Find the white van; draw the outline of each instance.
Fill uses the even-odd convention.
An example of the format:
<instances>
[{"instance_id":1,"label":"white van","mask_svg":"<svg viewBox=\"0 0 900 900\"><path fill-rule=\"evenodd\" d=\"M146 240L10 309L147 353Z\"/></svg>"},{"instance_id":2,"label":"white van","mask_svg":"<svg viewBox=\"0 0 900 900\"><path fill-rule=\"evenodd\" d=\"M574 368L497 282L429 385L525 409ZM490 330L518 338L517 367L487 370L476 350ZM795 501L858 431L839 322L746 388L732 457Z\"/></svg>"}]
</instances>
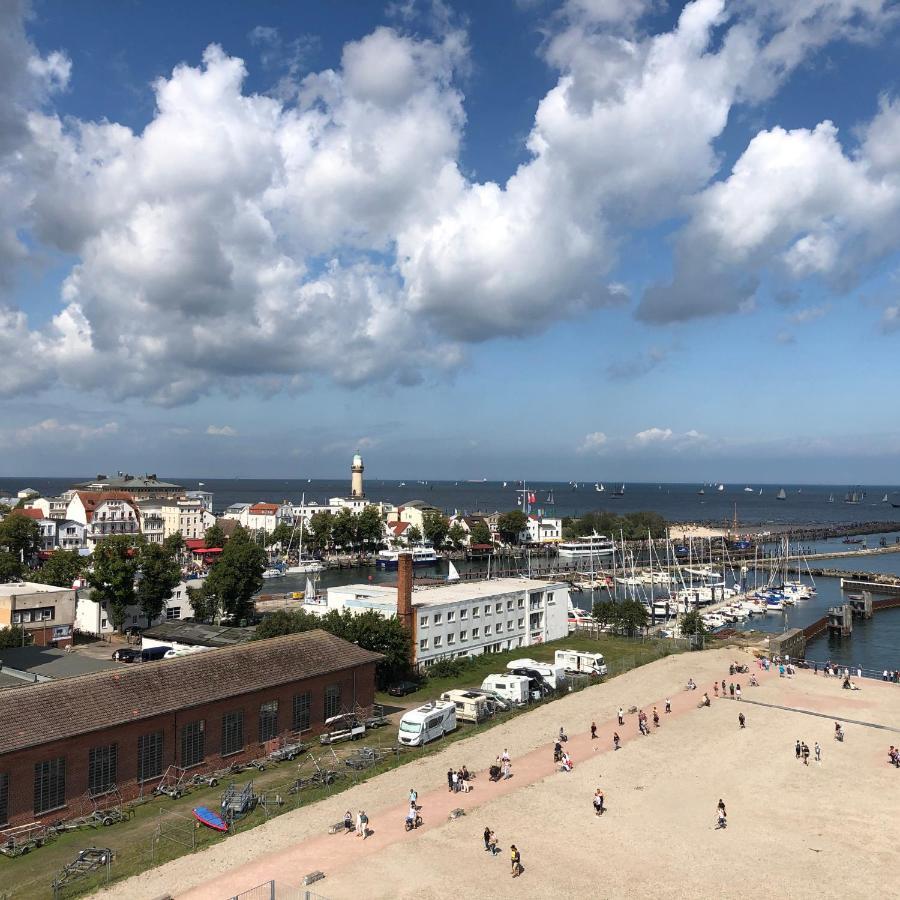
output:
<instances>
[{"instance_id":1,"label":"white van","mask_svg":"<svg viewBox=\"0 0 900 900\"><path fill-rule=\"evenodd\" d=\"M441 700L453 702L456 708L456 718L461 722L479 723L490 717L493 713L493 709L488 700L482 693L462 690L451 690L441 694Z\"/></svg>"},{"instance_id":2,"label":"white van","mask_svg":"<svg viewBox=\"0 0 900 900\"><path fill-rule=\"evenodd\" d=\"M608 670L602 653L572 650L556 650L555 655L555 664L562 667L567 671L571 672L592 674L600 676L607 676Z\"/></svg>"},{"instance_id":3,"label":"white van","mask_svg":"<svg viewBox=\"0 0 900 900\"><path fill-rule=\"evenodd\" d=\"M509 672L526 669L538 674L547 686L554 690L564 688L566 680L565 668L554 663L543 663L530 659L524 658L509 662L506 667Z\"/></svg>"},{"instance_id":4,"label":"white van","mask_svg":"<svg viewBox=\"0 0 900 900\"><path fill-rule=\"evenodd\" d=\"M456 707L453 702L437 700L409 711L402 716L399 727L398 743L408 746L421 746L432 740L437 739L456 729Z\"/></svg>"},{"instance_id":5,"label":"white van","mask_svg":"<svg viewBox=\"0 0 900 900\"><path fill-rule=\"evenodd\" d=\"M482 690L496 694L517 706L526 705L529 699L529 677L507 673L490 675L486 677L481 686Z\"/></svg>"}]
</instances>

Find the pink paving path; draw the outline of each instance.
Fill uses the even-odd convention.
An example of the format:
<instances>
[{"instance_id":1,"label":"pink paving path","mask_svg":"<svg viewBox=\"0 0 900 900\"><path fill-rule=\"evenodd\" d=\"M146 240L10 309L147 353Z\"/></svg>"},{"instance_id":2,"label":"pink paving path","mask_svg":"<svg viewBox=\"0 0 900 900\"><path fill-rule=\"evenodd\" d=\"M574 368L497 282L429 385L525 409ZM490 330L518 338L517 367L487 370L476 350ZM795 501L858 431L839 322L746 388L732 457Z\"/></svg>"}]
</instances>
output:
<instances>
[{"instance_id":1,"label":"pink paving path","mask_svg":"<svg viewBox=\"0 0 900 900\"><path fill-rule=\"evenodd\" d=\"M443 787L426 793L419 790L418 801L424 823L419 829L408 833L403 825L409 803L405 796L394 806L372 810L366 809L371 832L366 839L342 833L335 835L324 834L303 840L292 847L260 856L252 862L229 870L217 878L179 895L179 900L222 900L270 880L294 885L308 872L319 870L328 875L401 841L415 840L419 833L430 830L446 823L451 809L462 808L468 812L493 799L529 785L555 773L558 766L553 763L553 739L546 744L521 757L515 757L515 748L509 748L512 759L512 778L490 783L486 769L478 772L471 793L454 793ZM625 714L625 726L619 727L615 719L598 725L597 739L592 741L589 734L570 735L565 746L575 766L596 752L613 752L613 733L619 730L622 746L640 737L636 714ZM656 705L663 727L665 720L695 710L706 688L713 703L716 699L711 684L700 684L696 691L686 692L681 685L670 697L672 712L666 716L664 699L643 707L653 735L652 710ZM767 673L752 666L759 679L777 678L776 668ZM747 675L741 677L745 696L750 690ZM497 747L498 754L505 748Z\"/></svg>"}]
</instances>

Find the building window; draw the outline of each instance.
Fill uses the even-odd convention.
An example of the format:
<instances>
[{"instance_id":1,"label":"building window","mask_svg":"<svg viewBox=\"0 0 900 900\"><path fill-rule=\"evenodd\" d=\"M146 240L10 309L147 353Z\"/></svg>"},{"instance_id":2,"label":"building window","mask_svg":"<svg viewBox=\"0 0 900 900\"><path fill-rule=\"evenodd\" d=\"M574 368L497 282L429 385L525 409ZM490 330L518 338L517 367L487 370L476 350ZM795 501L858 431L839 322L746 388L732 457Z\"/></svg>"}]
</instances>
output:
<instances>
[{"instance_id":1,"label":"building window","mask_svg":"<svg viewBox=\"0 0 900 900\"><path fill-rule=\"evenodd\" d=\"M442 614L440 613L435 613L433 619L434 617L434 624L436 625L441 624L442 618Z\"/></svg>"},{"instance_id":2,"label":"building window","mask_svg":"<svg viewBox=\"0 0 900 900\"><path fill-rule=\"evenodd\" d=\"M324 708L325 706L325 719L338 715L341 711L341 685L338 684L326 686Z\"/></svg>"},{"instance_id":3,"label":"building window","mask_svg":"<svg viewBox=\"0 0 900 900\"><path fill-rule=\"evenodd\" d=\"M450 645L455 644L456 638L456 637L455 633L451 633L447 635L447 641L448 645Z\"/></svg>"},{"instance_id":4,"label":"building window","mask_svg":"<svg viewBox=\"0 0 900 900\"><path fill-rule=\"evenodd\" d=\"M420 651L424 651L428 649L428 639L420 639L419 646Z\"/></svg>"},{"instance_id":5,"label":"building window","mask_svg":"<svg viewBox=\"0 0 900 900\"><path fill-rule=\"evenodd\" d=\"M507 627L507 631L509 631L513 629L513 620L511 619L507 620L506 627Z\"/></svg>"},{"instance_id":6,"label":"building window","mask_svg":"<svg viewBox=\"0 0 900 900\"><path fill-rule=\"evenodd\" d=\"M495 610L498 614L502 612L502 608L503 606L502 602L498 602L495 606Z\"/></svg>"},{"instance_id":7,"label":"building window","mask_svg":"<svg viewBox=\"0 0 900 900\"><path fill-rule=\"evenodd\" d=\"M442 636L438 635L434 637L434 647L437 648L441 646L442 644Z\"/></svg>"},{"instance_id":8,"label":"building window","mask_svg":"<svg viewBox=\"0 0 900 900\"><path fill-rule=\"evenodd\" d=\"M480 628L478 627L473 627L472 632L472 638L477 640L480 636Z\"/></svg>"},{"instance_id":9,"label":"building window","mask_svg":"<svg viewBox=\"0 0 900 900\"><path fill-rule=\"evenodd\" d=\"M164 732L158 731L149 734L140 736L138 742L138 780L143 781L162 775Z\"/></svg>"},{"instance_id":10,"label":"building window","mask_svg":"<svg viewBox=\"0 0 900 900\"><path fill-rule=\"evenodd\" d=\"M518 628L520 629L524 628L525 621L524 617L520 617L518 620Z\"/></svg>"},{"instance_id":11,"label":"building window","mask_svg":"<svg viewBox=\"0 0 900 900\"><path fill-rule=\"evenodd\" d=\"M91 748L89 752L89 767L88 780L89 794L94 795L103 794L115 787L117 779L117 744L113 744Z\"/></svg>"},{"instance_id":12,"label":"building window","mask_svg":"<svg viewBox=\"0 0 900 900\"><path fill-rule=\"evenodd\" d=\"M35 764L34 769L34 815L40 815L65 805L65 784L66 768L64 756L54 759Z\"/></svg>"},{"instance_id":13,"label":"building window","mask_svg":"<svg viewBox=\"0 0 900 900\"><path fill-rule=\"evenodd\" d=\"M524 609L524 598L519 598L518 601L518 609Z\"/></svg>"},{"instance_id":14,"label":"building window","mask_svg":"<svg viewBox=\"0 0 900 900\"><path fill-rule=\"evenodd\" d=\"M292 731L301 732L307 730L311 727L311 695L309 692L293 695L292 726Z\"/></svg>"},{"instance_id":15,"label":"building window","mask_svg":"<svg viewBox=\"0 0 900 900\"><path fill-rule=\"evenodd\" d=\"M503 625L501 622L497 622L495 626L495 632L500 634L503 630Z\"/></svg>"},{"instance_id":16,"label":"building window","mask_svg":"<svg viewBox=\"0 0 900 900\"><path fill-rule=\"evenodd\" d=\"M0 825L5 825L8 821L8 787L9 779L7 774L0 773Z\"/></svg>"},{"instance_id":17,"label":"building window","mask_svg":"<svg viewBox=\"0 0 900 900\"><path fill-rule=\"evenodd\" d=\"M468 610L466 609L461 609L460 612L460 620L466 620L468 616Z\"/></svg>"},{"instance_id":18,"label":"building window","mask_svg":"<svg viewBox=\"0 0 900 900\"><path fill-rule=\"evenodd\" d=\"M511 611L513 608L513 600L511 599L507 601L507 611Z\"/></svg>"},{"instance_id":19,"label":"building window","mask_svg":"<svg viewBox=\"0 0 900 900\"><path fill-rule=\"evenodd\" d=\"M274 739L278 733L278 700L273 700L262 704L259 709L259 742L262 743Z\"/></svg>"},{"instance_id":20,"label":"building window","mask_svg":"<svg viewBox=\"0 0 900 900\"><path fill-rule=\"evenodd\" d=\"M165 613L165 617L167 621L179 620L181 616L181 607L167 607Z\"/></svg>"},{"instance_id":21,"label":"building window","mask_svg":"<svg viewBox=\"0 0 900 900\"><path fill-rule=\"evenodd\" d=\"M465 630L461 630L459 636L461 642L466 641L468 637L468 632Z\"/></svg>"},{"instance_id":22,"label":"building window","mask_svg":"<svg viewBox=\"0 0 900 900\"><path fill-rule=\"evenodd\" d=\"M491 614L492 610L492 608L490 604L486 604L484 607L484 615L487 616Z\"/></svg>"},{"instance_id":23,"label":"building window","mask_svg":"<svg viewBox=\"0 0 900 900\"><path fill-rule=\"evenodd\" d=\"M492 630L491 625L485 625L484 628L484 633L485 637L491 636Z\"/></svg>"},{"instance_id":24,"label":"building window","mask_svg":"<svg viewBox=\"0 0 900 900\"><path fill-rule=\"evenodd\" d=\"M244 747L244 718L243 711L237 711L223 715L222 722L221 756L225 756L241 751Z\"/></svg>"},{"instance_id":25,"label":"building window","mask_svg":"<svg viewBox=\"0 0 900 900\"><path fill-rule=\"evenodd\" d=\"M455 620L455 612L453 611L448 611L447 614L447 623L451 622Z\"/></svg>"},{"instance_id":26,"label":"building window","mask_svg":"<svg viewBox=\"0 0 900 900\"><path fill-rule=\"evenodd\" d=\"M200 764L205 758L205 729L204 720L197 720L183 726L181 732L181 764L184 769Z\"/></svg>"},{"instance_id":27,"label":"building window","mask_svg":"<svg viewBox=\"0 0 900 900\"><path fill-rule=\"evenodd\" d=\"M429 618L426 614L420 617L420 627L428 627L429 622Z\"/></svg>"}]
</instances>

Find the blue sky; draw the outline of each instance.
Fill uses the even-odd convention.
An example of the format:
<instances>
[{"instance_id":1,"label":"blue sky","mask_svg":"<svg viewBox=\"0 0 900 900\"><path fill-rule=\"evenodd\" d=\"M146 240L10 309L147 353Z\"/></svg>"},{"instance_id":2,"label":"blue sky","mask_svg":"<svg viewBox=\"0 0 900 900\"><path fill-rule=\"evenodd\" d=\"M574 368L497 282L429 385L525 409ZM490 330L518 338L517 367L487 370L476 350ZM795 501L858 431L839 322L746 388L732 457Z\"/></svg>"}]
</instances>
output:
<instances>
[{"instance_id":1,"label":"blue sky","mask_svg":"<svg viewBox=\"0 0 900 900\"><path fill-rule=\"evenodd\" d=\"M373 477L512 477L576 479L895 482L900 436L893 399L900 335L900 82L897 16L877 0L773 2L572 0L477 3L174 3L72 4L37 0L3 8L0 76L0 334L0 438L5 474L64 474L128 468L183 474L321 477L344 474L348 455L361 446Z\"/></svg>"}]
</instances>

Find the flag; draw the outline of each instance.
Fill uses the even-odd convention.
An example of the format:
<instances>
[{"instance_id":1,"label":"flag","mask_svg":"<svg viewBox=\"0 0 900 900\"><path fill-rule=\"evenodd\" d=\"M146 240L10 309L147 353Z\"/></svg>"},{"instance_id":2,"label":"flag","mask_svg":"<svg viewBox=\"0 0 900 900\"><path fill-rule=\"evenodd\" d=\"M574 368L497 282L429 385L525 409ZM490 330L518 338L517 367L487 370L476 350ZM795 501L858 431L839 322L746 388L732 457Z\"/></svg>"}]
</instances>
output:
<instances>
[{"instance_id":1,"label":"flag","mask_svg":"<svg viewBox=\"0 0 900 900\"><path fill-rule=\"evenodd\" d=\"M528 498L528 502L532 504L536 502L536 495L533 493L529 493Z\"/></svg>"}]
</instances>

